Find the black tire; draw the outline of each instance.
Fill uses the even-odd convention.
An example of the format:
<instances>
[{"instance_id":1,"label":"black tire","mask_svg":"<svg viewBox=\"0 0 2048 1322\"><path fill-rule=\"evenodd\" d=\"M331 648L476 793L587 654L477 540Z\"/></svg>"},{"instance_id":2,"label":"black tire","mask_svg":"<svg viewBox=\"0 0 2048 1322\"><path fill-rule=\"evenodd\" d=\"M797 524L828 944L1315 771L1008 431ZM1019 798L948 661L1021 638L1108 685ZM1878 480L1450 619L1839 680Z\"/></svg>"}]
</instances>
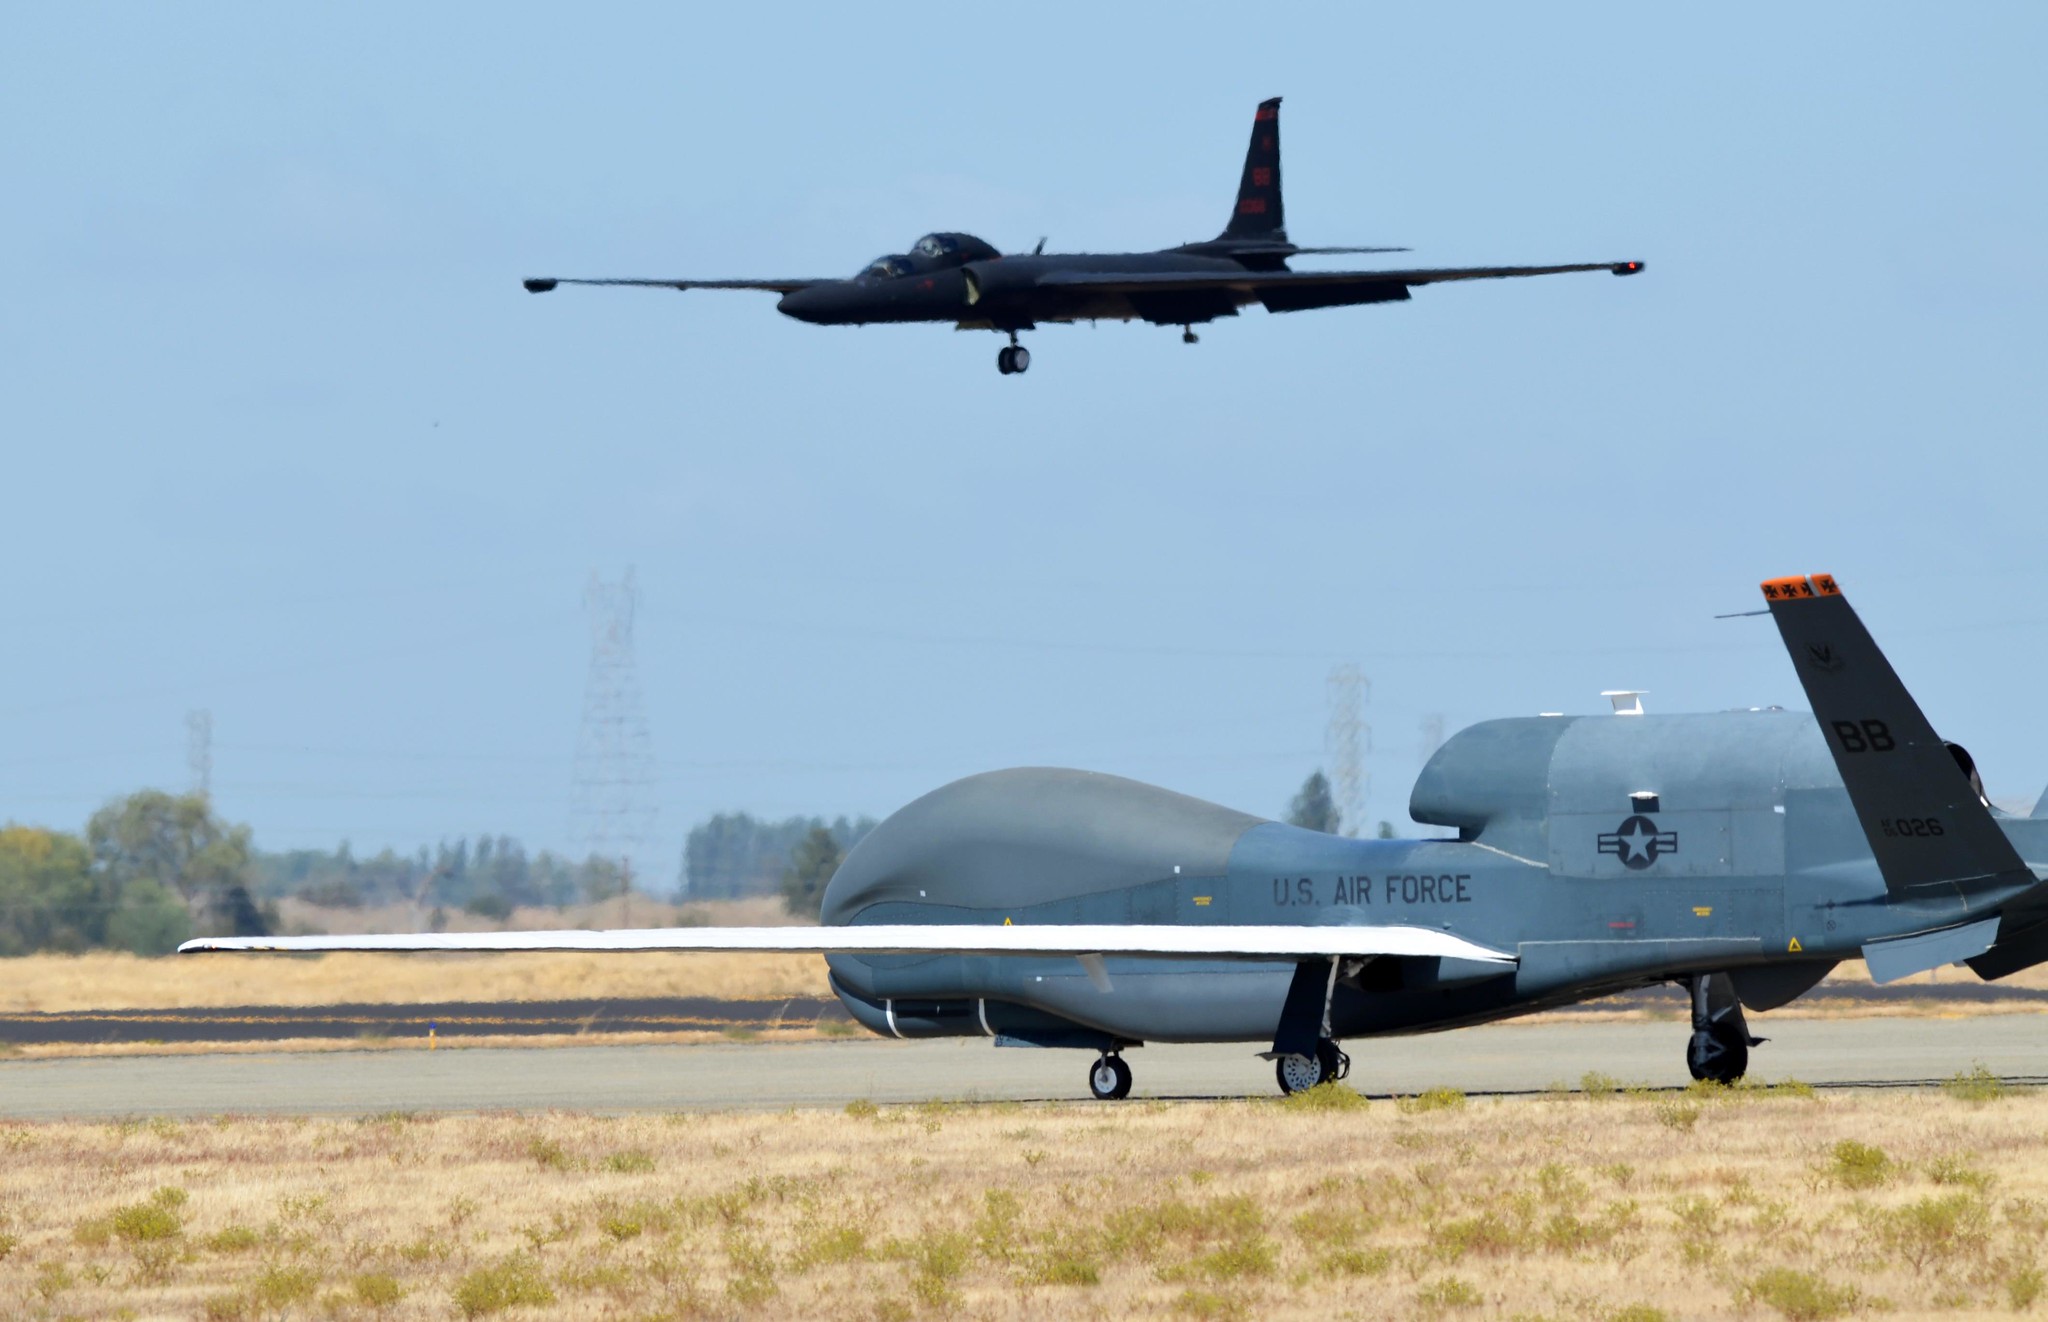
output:
<instances>
[{"instance_id":1,"label":"black tire","mask_svg":"<svg viewBox=\"0 0 2048 1322\"><path fill-rule=\"evenodd\" d=\"M1709 1081L1732 1085L1746 1074L1748 1059L1748 1042L1746 1038L1703 1031L1692 1034L1687 1051L1687 1065L1692 1078L1697 1081Z\"/></svg>"},{"instance_id":2,"label":"black tire","mask_svg":"<svg viewBox=\"0 0 2048 1322\"><path fill-rule=\"evenodd\" d=\"M1014 349L1010 346L1005 346L999 350L997 362L999 373L1009 375L1016 371L1013 358Z\"/></svg>"},{"instance_id":3,"label":"black tire","mask_svg":"<svg viewBox=\"0 0 2048 1322\"><path fill-rule=\"evenodd\" d=\"M1305 1091L1333 1077L1331 1066L1326 1064L1320 1043L1316 1055L1283 1055L1276 1060L1276 1076L1281 1092L1287 1094Z\"/></svg>"},{"instance_id":4,"label":"black tire","mask_svg":"<svg viewBox=\"0 0 2048 1322\"><path fill-rule=\"evenodd\" d=\"M1091 1094L1098 1100L1120 1100L1127 1097L1132 1086L1133 1076L1129 1065L1118 1055L1104 1055L1090 1069L1089 1083Z\"/></svg>"},{"instance_id":5,"label":"black tire","mask_svg":"<svg viewBox=\"0 0 2048 1322\"><path fill-rule=\"evenodd\" d=\"M1020 374L1028 371L1031 359L1030 351L1022 345L1011 347L1011 371Z\"/></svg>"},{"instance_id":6,"label":"black tire","mask_svg":"<svg viewBox=\"0 0 2048 1322\"><path fill-rule=\"evenodd\" d=\"M1322 1081L1342 1080L1349 1072L1349 1059L1332 1040L1325 1039L1318 1042L1316 1055L1322 1071Z\"/></svg>"}]
</instances>

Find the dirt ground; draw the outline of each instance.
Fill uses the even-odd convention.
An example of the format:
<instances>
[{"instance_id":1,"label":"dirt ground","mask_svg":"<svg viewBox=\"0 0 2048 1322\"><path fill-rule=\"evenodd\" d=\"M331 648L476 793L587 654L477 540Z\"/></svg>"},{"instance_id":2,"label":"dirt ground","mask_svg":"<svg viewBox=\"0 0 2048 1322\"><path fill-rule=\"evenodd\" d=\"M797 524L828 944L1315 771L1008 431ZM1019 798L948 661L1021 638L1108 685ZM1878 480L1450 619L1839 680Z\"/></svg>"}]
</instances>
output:
<instances>
[{"instance_id":1,"label":"dirt ground","mask_svg":"<svg viewBox=\"0 0 2048 1322\"><path fill-rule=\"evenodd\" d=\"M1685 1318L1928 1317L2037 1307L2048 1281L2048 1100L1981 1079L1916 1092L1767 1089L1628 1094L1592 1077L1576 1092L1488 1102L1446 1092L1369 1105L1342 1088L1283 1101L1116 1105L941 1104L772 1114L428 1116L0 1126L0 1314L28 1318L838 1317L1545 1318L1640 1322Z\"/></svg>"}]
</instances>

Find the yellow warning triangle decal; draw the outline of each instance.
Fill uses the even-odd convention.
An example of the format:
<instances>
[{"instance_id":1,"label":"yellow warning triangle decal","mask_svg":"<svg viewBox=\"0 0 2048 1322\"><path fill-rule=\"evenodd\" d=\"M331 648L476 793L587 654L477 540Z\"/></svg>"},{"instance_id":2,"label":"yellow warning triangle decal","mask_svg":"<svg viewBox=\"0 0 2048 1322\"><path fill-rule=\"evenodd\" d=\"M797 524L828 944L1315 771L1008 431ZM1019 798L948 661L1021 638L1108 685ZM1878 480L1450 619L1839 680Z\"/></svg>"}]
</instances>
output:
<instances>
[{"instance_id":1,"label":"yellow warning triangle decal","mask_svg":"<svg viewBox=\"0 0 2048 1322\"><path fill-rule=\"evenodd\" d=\"M1788 942L1788 953L1797 953L1802 951L1802 947L1798 939L1795 937Z\"/></svg>"},{"instance_id":2,"label":"yellow warning triangle decal","mask_svg":"<svg viewBox=\"0 0 2048 1322\"><path fill-rule=\"evenodd\" d=\"M1013 925L1011 918L1006 916L1003 926L1009 926Z\"/></svg>"}]
</instances>

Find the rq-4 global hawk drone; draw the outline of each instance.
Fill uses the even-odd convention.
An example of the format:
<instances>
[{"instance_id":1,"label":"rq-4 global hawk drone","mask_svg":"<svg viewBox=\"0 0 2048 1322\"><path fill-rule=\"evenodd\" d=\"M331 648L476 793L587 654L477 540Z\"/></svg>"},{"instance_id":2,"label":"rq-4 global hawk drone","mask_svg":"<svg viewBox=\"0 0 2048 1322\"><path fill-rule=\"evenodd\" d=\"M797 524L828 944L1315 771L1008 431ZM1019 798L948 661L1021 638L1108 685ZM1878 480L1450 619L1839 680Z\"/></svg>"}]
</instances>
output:
<instances>
[{"instance_id":1,"label":"rq-4 global hawk drone","mask_svg":"<svg viewBox=\"0 0 2048 1322\"><path fill-rule=\"evenodd\" d=\"M1988 980L2048 959L2048 862L2048 815L2014 818L1988 806L1967 752L1937 736L1830 576L1762 584L1815 715L1769 710L1698 715L1504 718L1465 729L1436 753L1413 788L1411 816L1455 833L1431 840L1355 840L1298 829L1120 778L1069 770L1023 769L981 774L939 789L897 812L856 846L827 887L821 927L209 939L182 950L776 950L825 952L834 989L860 1023L891 1037L990 1036L998 1045L1092 1049L1091 1091L1121 1099L1132 1085L1124 1049L1153 1042L1250 1042L1267 1046L1285 1092L1346 1074L1340 1039L1433 1031L1496 1020L1663 982L1683 983L1693 998L1688 1063L1695 1078L1731 1081L1744 1074L1752 1039L1742 1009L1775 1009L1809 990L1841 960L1862 957L1879 983L1962 960Z\"/></svg>"},{"instance_id":2,"label":"rq-4 global hawk drone","mask_svg":"<svg viewBox=\"0 0 2048 1322\"><path fill-rule=\"evenodd\" d=\"M1198 340L1192 328L1257 302L1273 313L1407 300L1412 286L1450 281L1606 270L1625 276L1642 270L1640 260L1558 265L1332 271L1290 271L1286 260L1297 255L1404 253L1406 248L1295 246L1286 235L1282 203L1277 98L1272 98L1257 108L1236 204L1224 232L1214 239L1148 253L1050 254L1041 251L1007 255L968 233L930 233L907 252L878 258L852 278L738 279L526 279L526 290L544 294L566 284L753 290L779 293L778 310L798 320L824 325L925 322L1004 332L1009 340L996 361L1004 375L1027 371L1032 356L1016 337L1042 323L1108 319L1182 326L1187 344Z\"/></svg>"}]
</instances>

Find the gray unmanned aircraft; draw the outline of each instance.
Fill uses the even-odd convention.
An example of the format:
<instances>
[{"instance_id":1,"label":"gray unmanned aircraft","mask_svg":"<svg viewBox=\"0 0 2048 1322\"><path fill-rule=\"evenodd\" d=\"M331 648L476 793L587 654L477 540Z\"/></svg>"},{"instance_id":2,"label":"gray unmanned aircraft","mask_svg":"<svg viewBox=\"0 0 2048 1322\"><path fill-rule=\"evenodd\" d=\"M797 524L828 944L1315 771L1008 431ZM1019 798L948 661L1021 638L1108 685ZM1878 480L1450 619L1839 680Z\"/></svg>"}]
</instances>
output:
<instances>
[{"instance_id":1,"label":"gray unmanned aircraft","mask_svg":"<svg viewBox=\"0 0 2048 1322\"><path fill-rule=\"evenodd\" d=\"M1273 313L1408 300L1411 287L1441 282L1605 270L1628 276L1644 269L1641 261L1368 271L1293 271L1286 260L1297 255L1404 253L1406 248L1294 246L1287 238L1282 204L1278 120L1280 98L1271 98L1257 108L1237 199L1228 224L1218 238L1153 252L1109 254L1046 254L1042 250L1006 256L981 239L965 233L933 233L920 238L908 253L883 256L850 279L526 279L526 290L544 294L564 284L755 290L780 293L779 312L821 326L926 321L1006 333L1010 342L998 353L997 368L1005 375L1025 372L1032 358L1017 336L1043 323L1118 320L1182 326L1185 343L1198 342L1193 328L1257 302Z\"/></svg>"},{"instance_id":2,"label":"gray unmanned aircraft","mask_svg":"<svg viewBox=\"0 0 2048 1322\"><path fill-rule=\"evenodd\" d=\"M2048 960L2048 860L2048 816L2048 796L2024 819L1990 807L1968 753L1938 737L1830 576L1775 579L1761 585L1814 714L1768 709L1698 715L1519 718L1489 721L1459 732L1425 766L1411 796L1411 816L1455 834L1428 840L1356 840L1299 829L1114 776L1025 768L968 777L907 805L859 842L827 887L821 927L224 938L188 942L182 950L788 950L826 953L833 988L859 1022L890 1037L989 1036L997 1045L1091 1049L1090 1090L1103 1100L1126 1096L1133 1076L1121 1053L1145 1042L1268 1042L1281 1089L1293 1092L1349 1072L1341 1039L1434 1031L1496 1020L1654 984L1681 983L1693 998L1687 1062L1695 1078L1734 1081L1755 1044L1743 1012L1788 1004L1846 959L1861 957L1880 983L1961 960L1987 980Z\"/></svg>"}]
</instances>

